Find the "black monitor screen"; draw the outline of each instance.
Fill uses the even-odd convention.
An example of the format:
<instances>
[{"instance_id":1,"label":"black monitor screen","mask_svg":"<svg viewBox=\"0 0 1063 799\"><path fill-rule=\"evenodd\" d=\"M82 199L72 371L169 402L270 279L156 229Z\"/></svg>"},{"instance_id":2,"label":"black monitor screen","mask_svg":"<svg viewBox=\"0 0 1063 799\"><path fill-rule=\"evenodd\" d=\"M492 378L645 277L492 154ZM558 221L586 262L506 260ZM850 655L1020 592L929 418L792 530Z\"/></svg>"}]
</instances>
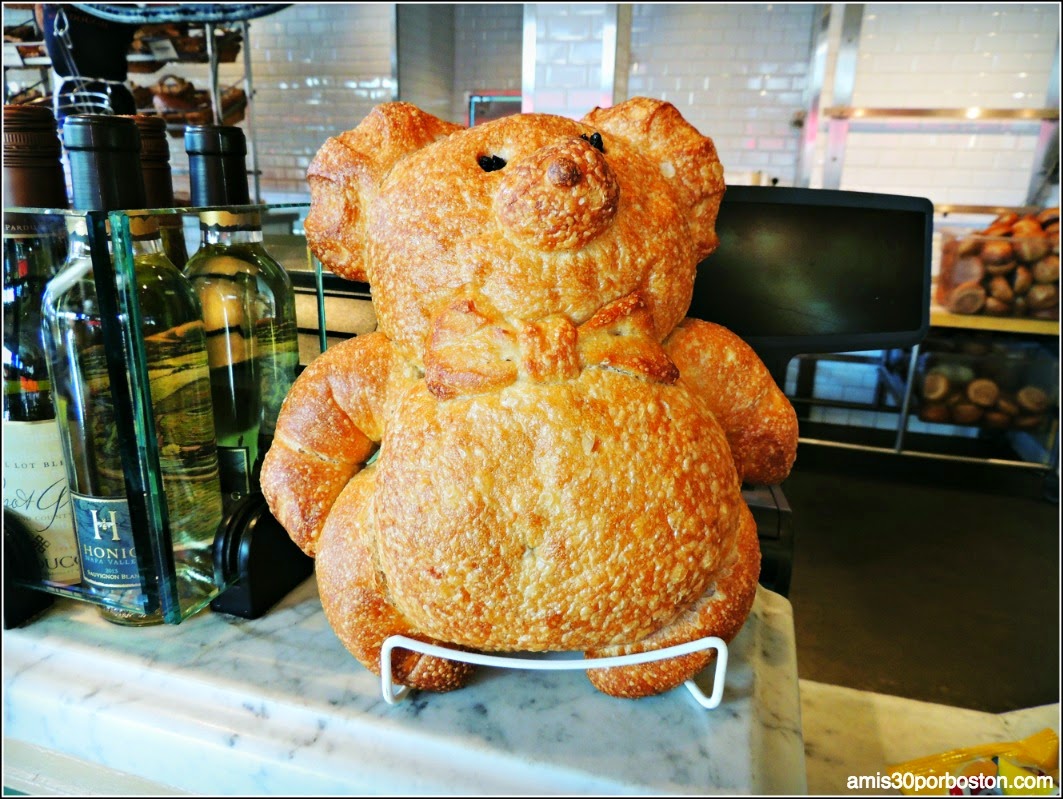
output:
<instances>
[{"instance_id":1,"label":"black monitor screen","mask_svg":"<svg viewBox=\"0 0 1063 799\"><path fill-rule=\"evenodd\" d=\"M721 241L717 250L699 265L689 316L723 324L758 348L777 347L791 353L838 352L915 344L925 336L929 321L930 261L933 207L925 198L830 190L735 186L726 190L715 228Z\"/></svg>"}]
</instances>

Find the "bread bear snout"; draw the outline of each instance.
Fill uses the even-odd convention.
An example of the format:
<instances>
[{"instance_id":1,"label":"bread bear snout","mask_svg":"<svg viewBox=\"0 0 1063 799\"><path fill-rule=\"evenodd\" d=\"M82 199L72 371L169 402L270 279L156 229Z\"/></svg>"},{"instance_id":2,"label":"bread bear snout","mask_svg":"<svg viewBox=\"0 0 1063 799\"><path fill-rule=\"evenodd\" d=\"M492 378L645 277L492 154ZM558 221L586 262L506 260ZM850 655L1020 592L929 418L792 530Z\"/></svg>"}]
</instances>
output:
<instances>
[{"instance_id":1,"label":"bread bear snout","mask_svg":"<svg viewBox=\"0 0 1063 799\"><path fill-rule=\"evenodd\" d=\"M508 164L494 200L495 213L503 229L520 243L545 251L580 249L604 231L616 215L620 193L620 187L602 152L587 139L574 137L541 148L518 162Z\"/></svg>"}]
</instances>

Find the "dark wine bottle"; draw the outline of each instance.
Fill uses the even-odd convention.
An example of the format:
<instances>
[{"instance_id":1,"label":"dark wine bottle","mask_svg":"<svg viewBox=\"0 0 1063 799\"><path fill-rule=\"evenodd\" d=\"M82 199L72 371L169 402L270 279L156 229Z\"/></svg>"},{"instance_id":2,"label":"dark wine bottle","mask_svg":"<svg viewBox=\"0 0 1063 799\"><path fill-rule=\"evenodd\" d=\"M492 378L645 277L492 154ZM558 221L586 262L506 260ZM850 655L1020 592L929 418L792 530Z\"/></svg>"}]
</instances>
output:
<instances>
[{"instance_id":1,"label":"dark wine bottle","mask_svg":"<svg viewBox=\"0 0 1063 799\"><path fill-rule=\"evenodd\" d=\"M69 585L80 583L81 577L61 442L56 424L41 326L41 305L45 286L65 259L67 249L65 219L58 214L16 212L14 208L66 209L68 205L59 138L52 110L42 106L5 105L3 131L3 194L4 210L3 251L3 361L4 383L3 412L3 502L5 510L15 514L26 532L38 561L37 577L46 584Z\"/></svg>"},{"instance_id":2,"label":"dark wine bottle","mask_svg":"<svg viewBox=\"0 0 1063 799\"><path fill-rule=\"evenodd\" d=\"M295 378L299 359L294 293L289 275L264 247L259 211L250 208L245 158L247 141L239 127L204 125L185 128L185 147L189 157L192 205L212 209L200 212L201 244L183 270L197 291L204 312L211 372L211 386L224 491L230 500L259 489L258 477L264 455L271 444L280 407Z\"/></svg>"},{"instance_id":3,"label":"dark wine bottle","mask_svg":"<svg viewBox=\"0 0 1063 799\"><path fill-rule=\"evenodd\" d=\"M132 532L99 304L84 216L71 217L69 257L60 272L50 281L44 295L45 343L65 455L84 582L98 600L105 619L121 624L137 626L164 622L159 591L151 591L151 581L173 580L184 616L204 607L216 595L211 544L223 515L205 338L200 306L191 285L165 255L155 218L129 209L145 208L138 128L132 120L116 116L76 115L65 118L63 135L72 177L74 209L84 211L127 210L155 438L158 446L161 483L169 524L161 533L173 549L175 575L140 575Z\"/></svg>"},{"instance_id":4,"label":"dark wine bottle","mask_svg":"<svg viewBox=\"0 0 1063 799\"><path fill-rule=\"evenodd\" d=\"M145 207L149 209L167 209L175 207L169 144L167 138L167 124L162 117L149 115L134 115L130 117L137 125L141 141L141 161L145 192ZM188 259L183 226L183 217L179 214L157 216L164 250L167 256L178 269L183 269Z\"/></svg>"}]
</instances>

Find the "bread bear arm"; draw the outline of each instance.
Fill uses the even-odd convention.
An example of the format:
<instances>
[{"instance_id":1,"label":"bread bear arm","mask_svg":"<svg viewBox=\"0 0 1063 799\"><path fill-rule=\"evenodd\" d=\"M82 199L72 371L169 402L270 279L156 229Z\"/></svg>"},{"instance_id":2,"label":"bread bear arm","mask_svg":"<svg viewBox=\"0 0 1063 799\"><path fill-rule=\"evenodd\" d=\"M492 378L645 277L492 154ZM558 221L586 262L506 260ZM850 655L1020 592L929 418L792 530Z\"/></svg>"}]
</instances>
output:
<instances>
[{"instance_id":1,"label":"bread bear arm","mask_svg":"<svg viewBox=\"0 0 1063 799\"><path fill-rule=\"evenodd\" d=\"M795 460L798 437L796 413L764 364L748 344L726 328L713 323L686 318L665 341L665 350L679 369L682 380L706 403L725 431L740 479L755 484L767 485L780 483L788 476Z\"/></svg>"},{"instance_id":2,"label":"bread bear arm","mask_svg":"<svg viewBox=\"0 0 1063 799\"><path fill-rule=\"evenodd\" d=\"M261 488L272 513L303 552L314 557L323 524L340 492L374 452L383 434L384 407L394 361L392 345L382 333L373 333L347 340L326 350L305 369L291 388L279 414L275 437L261 469Z\"/></svg>"}]
</instances>

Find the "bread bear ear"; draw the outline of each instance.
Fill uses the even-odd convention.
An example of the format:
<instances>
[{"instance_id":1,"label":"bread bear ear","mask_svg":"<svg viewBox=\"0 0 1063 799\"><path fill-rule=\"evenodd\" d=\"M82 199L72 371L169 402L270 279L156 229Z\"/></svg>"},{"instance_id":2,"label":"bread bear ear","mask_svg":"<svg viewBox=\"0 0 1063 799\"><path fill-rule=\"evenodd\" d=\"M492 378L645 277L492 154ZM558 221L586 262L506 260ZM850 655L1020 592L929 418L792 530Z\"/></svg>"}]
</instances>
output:
<instances>
[{"instance_id":1,"label":"bread bear ear","mask_svg":"<svg viewBox=\"0 0 1063 799\"><path fill-rule=\"evenodd\" d=\"M394 164L405 156L463 128L422 111L409 103L392 102L377 105L356 128L329 139L321 147L306 172L311 194L311 207L304 226L309 247L322 264L338 275L356 281L368 282L365 260L365 210L375 197L381 181Z\"/></svg>"},{"instance_id":2,"label":"bread bear ear","mask_svg":"<svg viewBox=\"0 0 1063 799\"><path fill-rule=\"evenodd\" d=\"M715 228L716 217L725 188L723 167L718 158L713 141L684 119L676 107L667 102L637 96L607 109L596 108L584 117L582 122L604 134L622 139L657 163L662 174L675 188L680 202L690 210L689 224L697 246L700 260L710 254L718 244Z\"/></svg>"}]
</instances>

